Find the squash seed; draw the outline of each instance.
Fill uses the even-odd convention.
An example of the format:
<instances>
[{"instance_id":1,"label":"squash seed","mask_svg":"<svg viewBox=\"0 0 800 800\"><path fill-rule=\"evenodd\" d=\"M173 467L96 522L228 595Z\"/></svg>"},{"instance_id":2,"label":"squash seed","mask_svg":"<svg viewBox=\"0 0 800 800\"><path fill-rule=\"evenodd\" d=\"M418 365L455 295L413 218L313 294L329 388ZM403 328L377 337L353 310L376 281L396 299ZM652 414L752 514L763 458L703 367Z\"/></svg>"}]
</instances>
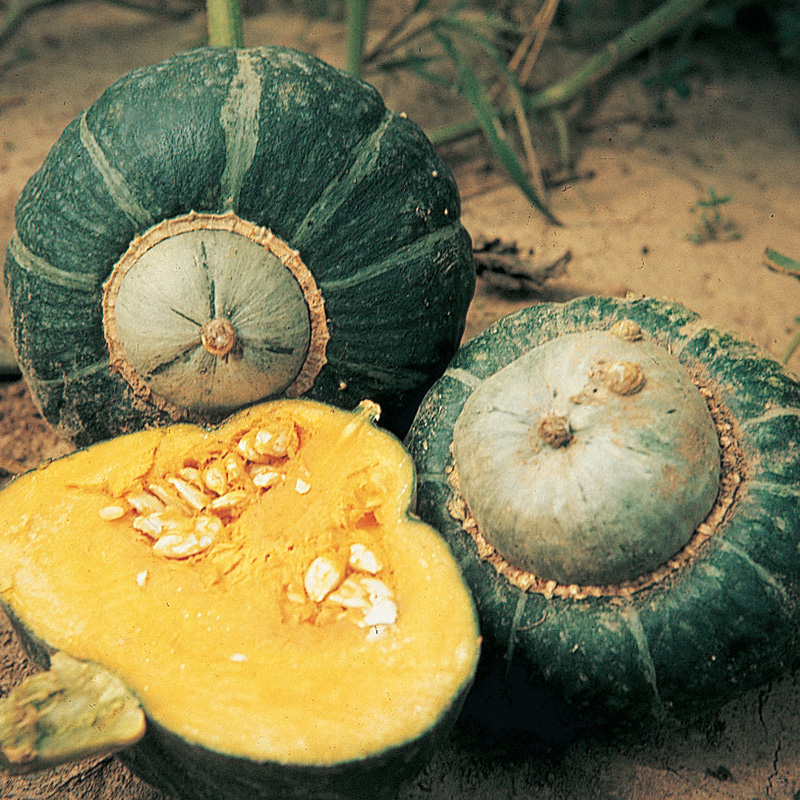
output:
<instances>
[{"instance_id":1,"label":"squash seed","mask_svg":"<svg viewBox=\"0 0 800 800\"><path fill-rule=\"evenodd\" d=\"M197 554L208 548L212 543L212 537L206 536L199 538L193 534L186 536L182 536L175 534L169 534L159 539L153 546L153 551L167 558L176 559L183 559Z\"/></svg>"},{"instance_id":2,"label":"squash seed","mask_svg":"<svg viewBox=\"0 0 800 800\"><path fill-rule=\"evenodd\" d=\"M164 510L165 506L158 498L145 490L128 495L125 499L135 510L141 514L148 514Z\"/></svg>"},{"instance_id":3,"label":"squash seed","mask_svg":"<svg viewBox=\"0 0 800 800\"><path fill-rule=\"evenodd\" d=\"M199 470L194 467L184 467L179 470L178 474L182 479L199 487L202 487L202 479Z\"/></svg>"},{"instance_id":4,"label":"squash seed","mask_svg":"<svg viewBox=\"0 0 800 800\"><path fill-rule=\"evenodd\" d=\"M342 572L338 566L329 559L320 556L314 559L307 570L304 579L304 587L309 598L313 601L318 603L323 601L338 585L342 578Z\"/></svg>"},{"instance_id":5,"label":"squash seed","mask_svg":"<svg viewBox=\"0 0 800 800\"><path fill-rule=\"evenodd\" d=\"M361 583L352 577L347 577L336 590L328 595L327 600L347 608L370 609L370 604L367 593Z\"/></svg>"},{"instance_id":6,"label":"squash seed","mask_svg":"<svg viewBox=\"0 0 800 800\"><path fill-rule=\"evenodd\" d=\"M275 429L260 429L255 435L255 448L263 455L278 459L290 458L296 453L299 446L299 438L294 425L289 424Z\"/></svg>"},{"instance_id":7,"label":"squash seed","mask_svg":"<svg viewBox=\"0 0 800 800\"><path fill-rule=\"evenodd\" d=\"M375 554L364 545L360 543L355 543L350 545L350 556L348 562L351 567L357 571L364 572L374 575L378 573L382 568L380 563Z\"/></svg>"},{"instance_id":8,"label":"squash seed","mask_svg":"<svg viewBox=\"0 0 800 800\"><path fill-rule=\"evenodd\" d=\"M224 495L230 488L226 475L225 467L218 461L214 461L202 472L202 481L204 486L219 496Z\"/></svg>"},{"instance_id":9,"label":"squash seed","mask_svg":"<svg viewBox=\"0 0 800 800\"><path fill-rule=\"evenodd\" d=\"M239 507L245 504L249 496L247 491L240 489L235 489L217 497L208 504L208 509L215 512L226 511Z\"/></svg>"},{"instance_id":10,"label":"squash seed","mask_svg":"<svg viewBox=\"0 0 800 800\"><path fill-rule=\"evenodd\" d=\"M223 464L225 471L225 475L229 483L233 484L247 476L246 475L244 465L235 453L231 453L225 457Z\"/></svg>"},{"instance_id":11,"label":"squash seed","mask_svg":"<svg viewBox=\"0 0 800 800\"><path fill-rule=\"evenodd\" d=\"M109 521L119 519L127 513L127 509L121 505L113 504L100 509L99 516L103 519Z\"/></svg>"},{"instance_id":12,"label":"squash seed","mask_svg":"<svg viewBox=\"0 0 800 800\"><path fill-rule=\"evenodd\" d=\"M370 599L373 603L378 600L392 598L393 594L391 590L382 580L376 578L362 577L361 582L368 594Z\"/></svg>"},{"instance_id":13,"label":"squash seed","mask_svg":"<svg viewBox=\"0 0 800 800\"><path fill-rule=\"evenodd\" d=\"M171 476L166 479L176 490L181 497L195 509L199 511L203 509L207 505L210 500L209 496L191 484L178 477Z\"/></svg>"},{"instance_id":14,"label":"squash seed","mask_svg":"<svg viewBox=\"0 0 800 800\"><path fill-rule=\"evenodd\" d=\"M139 516L134 519L132 524L133 528L143 533L152 538L157 538L162 533L164 526L160 518L160 512L155 512L145 516Z\"/></svg>"},{"instance_id":15,"label":"squash seed","mask_svg":"<svg viewBox=\"0 0 800 800\"><path fill-rule=\"evenodd\" d=\"M395 602L390 597L382 597L376 599L368 610L358 624L362 627L387 626L396 623L398 612Z\"/></svg>"},{"instance_id":16,"label":"squash seed","mask_svg":"<svg viewBox=\"0 0 800 800\"><path fill-rule=\"evenodd\" d=\"M251 468L250 473L250 477L254 485L258 488L267 489L277 484L282 479L283 475L269 466L263 465L258 465Z\"/></svg>"}]
</instances>

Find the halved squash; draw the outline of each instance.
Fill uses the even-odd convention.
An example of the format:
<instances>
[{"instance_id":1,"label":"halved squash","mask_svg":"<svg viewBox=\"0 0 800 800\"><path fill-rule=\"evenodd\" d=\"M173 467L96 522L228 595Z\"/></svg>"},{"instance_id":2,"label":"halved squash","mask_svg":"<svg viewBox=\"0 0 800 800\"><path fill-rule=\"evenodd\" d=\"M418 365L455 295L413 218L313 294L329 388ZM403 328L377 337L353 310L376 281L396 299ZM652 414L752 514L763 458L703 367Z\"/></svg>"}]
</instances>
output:
<instances>
[{"instance_id":1,"label":"halved squash","mask_svg":"<svg viewBox=\"0 0 800 800\"><path fill-rule=\"evenodd\" d=\"M0 495L0 598L36 654L58 652L54 667L64 671L63 654L119 679L131 697L115 690L111 709L138 703L146 716L146 735L123 755L148 780L179 797L381 796L415 773L455 719L476 667L479 641L472 601L447 545L431 527L408 515L415 484L413 465L397 439L371 425L378 407L367 402L351 413L310 401L286 400L253 407L211 431L187 423L135 433L89 447L16 479ZM13 768L22 770L54 761L49 743L63 734L63 723L51 724L40 699L22 699L26 713L7 712L0 750ZM136 734L129 732L94 749L128 746ZM75 690L72 682L54 675L63 695ZM69 758L68 738L59 744L59 758ZM77 736L76 756L92 750ZM96 675L77 677L82 686Z\"/></svg>"}]
</instances>

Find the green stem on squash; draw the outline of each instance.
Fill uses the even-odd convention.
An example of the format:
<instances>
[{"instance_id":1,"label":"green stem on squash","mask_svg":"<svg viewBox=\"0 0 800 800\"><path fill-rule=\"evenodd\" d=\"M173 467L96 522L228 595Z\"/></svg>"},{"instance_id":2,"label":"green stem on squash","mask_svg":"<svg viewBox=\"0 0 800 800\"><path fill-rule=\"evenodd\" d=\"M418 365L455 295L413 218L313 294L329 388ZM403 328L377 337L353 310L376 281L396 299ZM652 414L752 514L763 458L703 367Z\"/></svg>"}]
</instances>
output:
<instances>
[{"instance_id":1,"label":"green stem on squash","mask_svg":"<svg viewBox=\"0 0 800 800\"><path fill-rule=\"evenodd\" d=\"M0 700L0 771L12 774L23 774L94 755L106 754L128 747L138 741L145 733L146 719L138 700L114 673L96 664L76 660L61 651L50 656L50 669L30 676Z\"/></svg>"},{"instance_id":2,"label":"green stem on squash","mask_svg":"<svg viewBox=\"0 0 800 800\"><path fill-rule=\"evenodd\" d=\"M208 40L209 46L220 47L231 47L240 48L244 46L242 17L239 0L206 0Z\"/></svg>"},{"instance_id":3,"label":"green stem on squash","mask_svg":"<svg viewBox=\"0 0 800 800\"><path fill-rule=\"evenodd\" d=\"M347 0L346 6L347 10L347 18L346 69L352 74L359 78L363 76L367 27L367 18L368 0Z\"/></svg>"}]
</instances>

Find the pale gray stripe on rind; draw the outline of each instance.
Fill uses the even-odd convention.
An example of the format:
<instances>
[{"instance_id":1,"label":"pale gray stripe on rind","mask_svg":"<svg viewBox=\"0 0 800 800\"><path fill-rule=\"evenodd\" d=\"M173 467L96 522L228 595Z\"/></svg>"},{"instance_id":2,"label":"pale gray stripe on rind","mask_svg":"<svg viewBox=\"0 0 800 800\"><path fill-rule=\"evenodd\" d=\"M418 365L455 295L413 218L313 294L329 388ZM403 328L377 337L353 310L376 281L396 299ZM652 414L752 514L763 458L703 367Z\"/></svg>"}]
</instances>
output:
<instances>
[{"instance_id":1,"label":"pale gray stripe on rind","mask_svg":"<svg viewBox=\"0 0 800 800\"><path fill-rule=\"evenodd\" d=\"M767 491L781 495L791 495L800 499L800 487L797 487L779 483L770 480L748 479L747 484L748 489L756 489L760 488L763 491Z\"/></svg>"},{"instance_id":2,"label":"pale gray stripe on rind","mask_svg":"<svg viewBox=\"0 0 800 800\"><path fill-rule=\"evenodd\" d=\"M380 142L396 116L392 112L387 110L377 128L357 144L354 149L356 154L354 161L343 173L329 183L293 233L292 240L297 243L302 242L302 236L313 228L317 229L326 223L350 198L353 192L359 189L358 176L369 175L373 170L380 153Z\"/></svg>"},{"instance_id":3,"label":"pale gray stripe on rind","mask_svg":"<svg viewBox=\"0 0 800 800\"><path fill-rule=\"evenodd\" d=\"M763 566L751 558L748 553L736 545L726 540L721 540L721 548L737 556L750 566L764 584L771 588L780 595L783 601L788 604L790 600L786 589L780 581L768 570Z\"/></svg>"},{"instance_id":4,"label":"pale gray stripe on rind","mask_svg":"<svg viewBox=\"0 0 800 800\"><path fill-rule=\"evenodd\" d=\"M220 123L224 132L226 144L226 160L224 170L220 180L222 198L226 210L236 210L244 178L252 163L258 145L262 86L262 78L255 66L255 55L246 51L237 52L238 68L229 88L227 97L221 108Z\"/></svg>"},{"instance_id":5,"label":"pale gray stripe on rind","mask_svg":"<svg viewBox=\"0 0 800 800\"><path fill-rule=\"evenodd\" d=\"M783 417L800 417L800 408L788 407L778 407L769 410L763 414L749 419L740 420L740 426L745 429L752 427Z\"/></svg>"},{"instance_id":6,"label":"pale gray stripe on rind","mask_svg":"<svg viewBox=\"0 0 800 800\"><path fill-rule=\"evenodd\" d=\"M620 616L634 639L639 655L644 677L653 692L654 701L653 710L657 716L662 716L666 713L659 691L655 666L645 631L638 611L632 607L628 607L620 611Z\"/></svg>"},{"instance_id":7,"label":"pale gray stripe on rind","mask_svg":"<svg viewBox=\"0 0 800 800\"><path fill-rule=\"evenodd\" d=\"M441 484L447 484L447 479L445 475L438 473L419 472L416 476L418 483L423 482Z\"/></svg>"},{"instance_id":8,"label":"pale gray stripe on rind","mask_svg":"<svg viewBox=\"0 0 800 800\"><path fill-rule=\"evenodd\" d=\"M134 195L122 174L110 164L104 152L88 127L85 111L80 120L79 130L80 140L89 155L92 162L100 174L109 192L117 207L133 222L139 226L150 225L153 221L152 214L145 209Z\"/></svg>"},{"instance_id":9,"label":"pale gray stripe on rind","mask_svg":"<svg viewBox=\"0 0 800 800\"><path fill-rule=\"evenodd\" d=\"M451 368L446 369L444 376L452 378L463 384L471 389L475 389L483 382L481 378L462 368Z\"/></svg>"},{"instance_id":10,"label":"pale gray stripe on rind","mask_svg":"<svg viewBox=\"0 0 800 800\"><path fill-rule=\"evenodd\" d=\"M8 248L9 256L25 271L43 278L49 283L67 288L88 292L96 291L102 280L93 275L85 273L73 273L54 266L28 249L15 231Z\"/></svg>"},{"instance_id":11,"label":"pale gray stripe on rind","mask_svg":"<svg viewBox=\"0 0 800 800\"><path fill-rule=\"evenodd\" d=\"M461 224L456 222L449 225L432 231L398 249L382 260L371 262L346 277L319 281L319 288L325 293L336 291L349 290L363 283L379 278L387 273L398 269L403 263L411 260L417 252L429 250L437 240L446 240L452 235L453 229Z\"/></svg>"},{"instance_id":12,"label":"pale gray stripe on rind","mask_svg":"<svg viewBox=\"0 0 800 800\"><path fill-rule=\"evenodd\" d=\"M677 358L687 347L694 342L696 338L710 330L715 331L702 318L696 317L691 320L680 328L678 332L680 338L671 340L668 345L668 349L671 355Z\"/></svg>"},{"instance_id":13,"label":"pale gray stripe on rind","mask_svg":"<svg viewBox=\"0 0 800 800\"><path fill-rule=\"evenodd\" d=\"M523 591L518 597L511 623L504 659L507 665L511 664L516 647L517 641L517 635L524 612L527 601L527 596Z\"/></svg>"},{"instance_id":14,"label":"pale gray stripe on rind","mask_svg":"<svg viewBox=\"0 0 800 800\"><path fill-rule=\"evenodd\" d=\"M75 370L63 377L48 379L40 379L30 375L26 375L26 378L33 388L40 387L50 389L61 386L80 378L90 376L104 371L110 370L110 362L107 358L103 360L95 362L79 369Z\"/></svg>"}]
</instances>

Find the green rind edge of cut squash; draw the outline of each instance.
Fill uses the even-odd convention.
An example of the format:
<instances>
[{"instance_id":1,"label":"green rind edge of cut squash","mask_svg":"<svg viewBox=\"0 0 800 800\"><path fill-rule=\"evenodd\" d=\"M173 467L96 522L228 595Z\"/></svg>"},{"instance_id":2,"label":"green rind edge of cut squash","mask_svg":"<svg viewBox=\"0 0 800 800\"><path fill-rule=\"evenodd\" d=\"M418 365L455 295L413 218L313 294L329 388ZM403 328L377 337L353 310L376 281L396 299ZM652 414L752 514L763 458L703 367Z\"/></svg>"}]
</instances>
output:
<instances>
[{"instance_id":1,"label":"green rind edge of cut squash","mask_svg":"<svg viewBox=\"0 0 800 800\"><path fill-rule=\"evenodd\" d=\"M800 636L800 387L763 351L703 322L695 313L675 303L653 299L626 300L586 297L563 304L541 304L507 316L464 345L423 401L405 441L418 470L417 513L446 537L474 594L484 638L484 654L501 660L505 673L521 670L530 686L551 690L568 704L581 725L633 726L669 715L684 716L712 708L787 671L796 663ZM546 599L542 593L520 591L479 556L474 542L447 510L455 493L448 481L453 425L473 388L524 352L563 333L608 328L621 318L637 321L646 336L668 348L689 370L699 372L738 424L740 444L746 459L746 478L738 490L736 505L701 554L679 573L626 598Z\"/></svg>"},{"instance_id":2,"label":"green rind edge of cut squash","mask_svg":"<svg viewBox=\"0 0 800 800\"><path fill-rule=\"evenodd\" d=\"M452 174L414 122L386 108L375 88L309 55L279 46L248 49L200 48L126 74L68 126L20 195L15 211L16 231L7 252L5 273L18 363L44 416L78 446L170 419L165 412L134 396L124 379L110 368L102 321L102 285L133 238L162 220L193 212L215 214L231 210L250 222L268 228L298 251L322 292L331 336L322 370L307 397L351 409L366 396L382 404L385 422L416 403L458 347L475 281L470 239L460 222L460 199Z\"/></svg>"},{"instance_id":3,"label":"green rind edge of cut squash","mask_svg":"<svg viewBox=\"0 0 800 800\"><path fill-rule=\"evenodd\" d=\"M464 687L441 717L419 738L365 758L333 766L303 766L270 762L255 762L209 751L185 741L150 720L145 735L134 747L118 752L118 757L145 781L182 800L288 800L304 798L326 800L362 800L394 798L401 787L416 776L448 738L461 710L469 688Z\"/></svg>"},{"instance_id":4,"label":"green rind edge of cut squash","mask_svg":"<svg viewBox=\"0 0 800 800\"><path fill-rule=\"evenodd\" d=\"M426 732L415 739L360 760L329 766L308 766L254 761L218 753L188 742L147 717L145 736L135 744L117 752L117 757L142 779L172 796L187 800L290 800L294 798L336 800L368 800L394 797L401 786L412 780L447 740L457 720L472 685L472 677L457 692L450 704ZM52 649L24 626L7 605L1 604L2 609L8 616L19 640L31 660L43 669L49 669Z\"/></svg>"}]
</instances>

